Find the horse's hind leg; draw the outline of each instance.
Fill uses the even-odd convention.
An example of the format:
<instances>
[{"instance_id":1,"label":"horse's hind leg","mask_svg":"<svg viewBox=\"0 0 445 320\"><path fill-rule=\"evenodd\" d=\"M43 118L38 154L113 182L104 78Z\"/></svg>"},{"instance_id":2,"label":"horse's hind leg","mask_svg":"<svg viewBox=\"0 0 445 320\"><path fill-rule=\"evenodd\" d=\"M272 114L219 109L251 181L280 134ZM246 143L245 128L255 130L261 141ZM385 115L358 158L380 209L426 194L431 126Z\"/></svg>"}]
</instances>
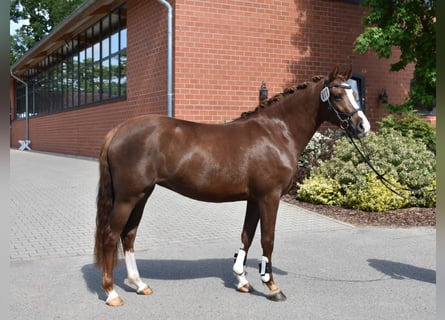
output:
<instances>
[{"instance_id":1,"label":"horse's hind leg","mask_svg":"<svg viewBox=\"0 0 445 320\"><path fill-rule=\"evenodd\" d=\"M134 242L136 237L137 229L141 220L145 205L148 198L151 194L153 190L153 187L135 206L125 227L121 234L121 238L125 260L127 271L128 279L129 283L136 286L137 293L144 295L149 295L153 292L151 288L145 283L141 280L137 266L136 261L134 250Z\"/></svg>"},{"instance_id":2,"label":"horse's hind leg","mask_svg":"<svg viewBox=\"0 0 445 320\"><path fill-rule=\"evenodd\" d=\"M118 250L117 249L121 234L128 220L135 205L135 202L131 201L115 201L113 208L110 214L110 220L109 225L106 229L106 232L103 236L103 261L102 266L103 270L102 277L102 286L107 295L106 303L111 306L118 306L123 304L123 301L114 289L113 270L117 261Z\"/></svg>"},{"instance_id":3,"label":"horse's hind leg","mask_svg":"<svg viewBox=\"0 0 445 320\"><path fill-rule=\"evenodd\" d=\"M102 286L107 295L106 303L111 306L118 306L123 304L123 301L114 288L113 271L117 261L119 240L122 239L125 253L131 252L126 257L127 267L130 263L130 271L136 271L131 273L132 276L137 275L134 279L138 280L138 274L135 262L134 251L132 250L137 227L140 221L145 203L153 188L139 197L128 197L124 198L118 197L115 201L109 216L109 220L101 236L103 240ZM144 293L144 289L138 288Z\"/></svg>"},{"instance_id":4,"label":"horse's hind leg","mask_svg":"<svg viewBox=\"0 0 445 320\"><path fill-rule=\"evenodd\" d=\"M259 219L259 212L257 204L253 202L248 202L246 212L241 239L242 245L238 252L235 256L235 262L233 266L233 271L238 281L237 290L241 292L252 292L253 288L248 281L246 277L245 266L248 251L250 247L253 240Z\"/></svg>"}]
</instances>

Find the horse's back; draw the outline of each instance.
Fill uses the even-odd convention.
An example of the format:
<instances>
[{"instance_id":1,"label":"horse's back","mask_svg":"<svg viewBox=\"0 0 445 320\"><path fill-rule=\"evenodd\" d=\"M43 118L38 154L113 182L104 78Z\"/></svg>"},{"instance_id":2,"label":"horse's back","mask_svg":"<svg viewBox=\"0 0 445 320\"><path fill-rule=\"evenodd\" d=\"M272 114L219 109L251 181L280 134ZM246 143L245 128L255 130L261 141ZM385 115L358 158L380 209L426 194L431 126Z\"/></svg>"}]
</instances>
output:
<instances>
[{"instance_id":1,"label":"horse's back","mask_svg":"<svg viewBox=\"0 0 445 320\"><path fill-rule=\"evenodd\" d=\"M280 184L287 184L289 172L293 170L293 164L290 166L283 162L283 155L270 135L270 131L253 121L238 121L220 125L204 124L158 116L142 116L125 121L119 126L109 146L109 157L114 173L114 179L121 186L136 191L158 184L192 198L205 201L219 202L249 199L255 193L265 193L270 188L281 188Z\"/></svg>"},{"instance_id":2,"label":"horse's back","mask_svg":"<svg viewBox=\"0 0 445 320\"><path fill-rule=\"evenodd\" d=\"M214 174L219 170L214 169L216 164L227 167L228 165L223 159L225 152L217 147L227 139L228 130L224 130L223 125L214 125L202 124L189 121L153 115L145 115L126 120L110 131L107 154L115 186L122 189L127 188L125 192L130 194L149 187L155 184L160 184L191 197L197 198L194 194L196 189L210 187L210 179L209 170Z\"/></svg>"}]
</instances>

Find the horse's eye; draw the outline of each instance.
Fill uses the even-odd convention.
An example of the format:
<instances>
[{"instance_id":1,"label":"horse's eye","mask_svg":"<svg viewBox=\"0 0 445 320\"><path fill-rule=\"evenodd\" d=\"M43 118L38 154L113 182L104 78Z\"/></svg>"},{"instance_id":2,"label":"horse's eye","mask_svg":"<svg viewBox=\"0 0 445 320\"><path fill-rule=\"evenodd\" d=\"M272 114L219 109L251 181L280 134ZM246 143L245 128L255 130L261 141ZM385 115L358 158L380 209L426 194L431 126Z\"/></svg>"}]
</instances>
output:
<instances>
[{"instance_id":1,"label":"horse's eye","mask_svg":"<svg viewBox=\"0 0 445 320\"><path fill-rule=\"evenodd\" d=\"M334 96L333 94L334 100L339 101L342 99L342 95L340 94L334 94Z\"/></svg>"}]
</instances>

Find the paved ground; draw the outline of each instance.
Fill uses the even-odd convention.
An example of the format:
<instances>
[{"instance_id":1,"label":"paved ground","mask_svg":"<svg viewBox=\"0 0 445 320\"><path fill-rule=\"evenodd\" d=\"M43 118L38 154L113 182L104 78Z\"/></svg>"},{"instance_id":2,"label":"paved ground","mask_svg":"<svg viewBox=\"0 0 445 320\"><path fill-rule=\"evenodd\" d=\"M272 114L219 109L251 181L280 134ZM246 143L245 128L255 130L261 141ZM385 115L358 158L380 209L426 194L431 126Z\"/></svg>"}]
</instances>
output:
<instances>
[{"instance_id":1,"label":"paved ground","mask_svg":"<svg viewBox=\"0 0 445 320\"><path fill-rule=\"evenodd\" d=\"M148 202L136 242L136 254L141 275L154 290L153 296L137 296L127 284L124 263L120 262L115 274L117 289L125 301L125 305L119 308L108 308L104 302L105 296L100 286L100 271L94 266L92 257L94 235L96 186L98 179L97 161L93 160L34 152L10 150L10 225L10 319L134 319L138 318L163 319L269 319L273 318L294 319L416 319L435 319L436 299L436 230L431 228L396 229L376 228L356 228L289 204L281 202L278 220L274 256L274 270L277 283L289 297L285 303L272 303L265 298L266 290L261 284L257 270L261 253L258 235L247 260L248 277L257 291L252 294L241 294L234 290L235 281L231 271L234 253L238 247L245 203L239 202L218 204L198 202L158 187Z\"/></svg>"}]
</instances>

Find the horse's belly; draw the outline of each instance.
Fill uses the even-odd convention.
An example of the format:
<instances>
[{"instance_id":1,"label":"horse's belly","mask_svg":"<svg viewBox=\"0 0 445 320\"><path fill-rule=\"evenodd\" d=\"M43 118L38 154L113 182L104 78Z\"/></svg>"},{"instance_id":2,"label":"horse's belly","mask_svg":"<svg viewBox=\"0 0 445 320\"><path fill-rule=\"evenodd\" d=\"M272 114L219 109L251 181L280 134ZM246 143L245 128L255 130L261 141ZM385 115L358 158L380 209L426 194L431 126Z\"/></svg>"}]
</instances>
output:
<instances>
[{"instance_id":1,"label":"horse's belly","mask_svg":"<svg viewBox=\"0 0 445 320\"><path fill-rule=\"evenodd\" d=\"M158 184L171 190L193 199L201 201L212 202L224 202L245 200L248 199L248 192L247 188L232 182L225 183L208 181L204 183L198 183L195 181L166 181L158 183Z\"/></svg>"}]
</instances>

